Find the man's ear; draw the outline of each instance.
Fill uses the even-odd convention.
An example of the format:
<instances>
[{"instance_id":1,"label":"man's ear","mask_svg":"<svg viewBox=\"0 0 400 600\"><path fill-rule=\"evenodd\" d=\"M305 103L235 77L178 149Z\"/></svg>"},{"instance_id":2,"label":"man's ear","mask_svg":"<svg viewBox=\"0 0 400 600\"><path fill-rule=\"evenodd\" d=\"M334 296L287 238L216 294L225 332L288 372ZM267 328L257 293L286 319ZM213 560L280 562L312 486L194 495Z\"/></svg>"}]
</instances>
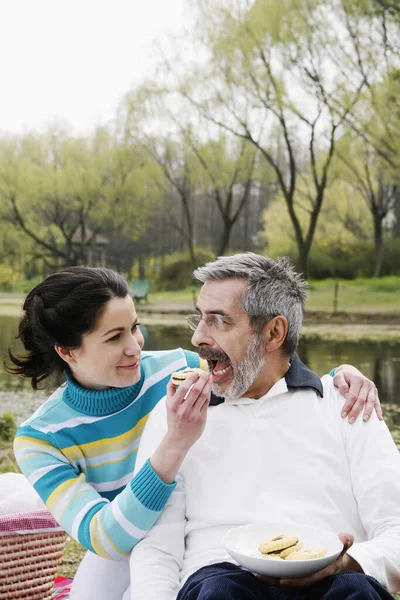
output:
<instances>
[{"instance_id":1,"label":"man's ear","mask_svg":"<svg viewBox=\"0 0 400 600\"><path fill-rule=\"evenodd\" d=\"M288 329L288 323L286 318L280 315L273 318L265 325L264 330L264 345L266 352L272 352L280 348L283 344L286 338Z\"/></svg>"},{"instance_id":2,"label":"man's ear","mask_svg":"<svg viewBox=\"0 0 400 600\"><path fill-rule=\"evenodd\" d=\"M55 344L54 348L58 355L69 365L75 363L75 355L73 350L68 348L63 347Z\"/></svg>"}]
</instances>

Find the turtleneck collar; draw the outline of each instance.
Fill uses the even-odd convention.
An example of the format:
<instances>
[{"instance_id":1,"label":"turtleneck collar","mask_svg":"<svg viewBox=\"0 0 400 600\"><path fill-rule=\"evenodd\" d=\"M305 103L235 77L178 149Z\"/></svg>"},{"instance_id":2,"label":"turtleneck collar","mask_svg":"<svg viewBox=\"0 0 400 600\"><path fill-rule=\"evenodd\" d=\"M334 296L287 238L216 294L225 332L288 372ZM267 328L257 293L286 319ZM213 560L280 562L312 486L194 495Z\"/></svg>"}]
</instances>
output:
<instances>
[{"instance_id":1,"label":"turtleneck collar","mask_svg":"<svg viewBox=\"0 0 400 600\"><path fill-rule=\"evenodd\" d=\"M63 395L63 401L69 406L78 412L87 415L96 417L101 416L105 416L121 410L128 406L137 396L143 384L144 378L144 373L141 366L141 376L139 381L131 386L119 388L113 387L101 390L93 390L81 387L72 377L70 373L65 372L66 382L66 388Z\"/></svg>"}]
</instances>

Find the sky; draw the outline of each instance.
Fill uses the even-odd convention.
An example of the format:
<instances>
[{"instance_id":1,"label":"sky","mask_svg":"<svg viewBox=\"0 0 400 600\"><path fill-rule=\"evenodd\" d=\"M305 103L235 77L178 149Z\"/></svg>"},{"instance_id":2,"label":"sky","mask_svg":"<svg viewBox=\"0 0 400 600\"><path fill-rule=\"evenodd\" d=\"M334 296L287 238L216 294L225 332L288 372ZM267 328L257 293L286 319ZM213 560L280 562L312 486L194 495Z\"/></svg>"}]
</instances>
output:
<instances>
[{"instance_id":1,"label":"sky","mask_svg":"<svg viewBox=\"0 0 400 600\"><path fill-rule=\"evenodd\" d=\"M67 122L75 132L89 133L97 124L104 124L113 118L117 106L125 93L151 73L156 63L154 40L161 40L169 33L181 31L185 23L185 0L0 0L0 131L18 134L33 130L42 130L58 121Z\"/></svg>"}]
</instances>

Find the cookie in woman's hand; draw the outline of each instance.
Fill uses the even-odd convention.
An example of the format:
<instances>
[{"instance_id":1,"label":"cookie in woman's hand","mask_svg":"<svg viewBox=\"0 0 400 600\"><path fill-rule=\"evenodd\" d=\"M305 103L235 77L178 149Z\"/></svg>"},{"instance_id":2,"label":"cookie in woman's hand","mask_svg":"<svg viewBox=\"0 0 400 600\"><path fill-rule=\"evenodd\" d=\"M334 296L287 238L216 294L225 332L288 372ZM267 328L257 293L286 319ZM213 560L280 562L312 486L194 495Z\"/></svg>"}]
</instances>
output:
<instances>
[{"instance_id":1,"label":"cookie in woman's hand","mask_svg":"<svg viewBox=\"0 0 400 600\"><path fill-rule=\"evenodd\" d=\"M193 373L197 373L197 378L201 377L200 376L204 371L203 369L199 368L192 368L188 367L182 370L173 372L171 376L171 381L177 386L181 385L187 378L187 377Z\"/></svg>"}]
</instances>

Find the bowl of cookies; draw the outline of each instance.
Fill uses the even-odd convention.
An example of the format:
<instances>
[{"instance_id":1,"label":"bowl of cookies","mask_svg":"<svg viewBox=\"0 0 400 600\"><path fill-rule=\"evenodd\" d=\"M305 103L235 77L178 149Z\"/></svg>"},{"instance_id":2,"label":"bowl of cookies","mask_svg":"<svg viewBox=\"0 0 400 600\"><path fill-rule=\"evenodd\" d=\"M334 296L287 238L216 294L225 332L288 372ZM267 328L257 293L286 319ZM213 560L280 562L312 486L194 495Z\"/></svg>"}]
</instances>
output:
<instances>
[{"instance_id":1,"label":"bowl of cookies","mask_svg":"<svg viewBox=\"0 0 400 600\"><path fill-rule=\"evenodd\" d=\"M237 527L225 534L223 542L227 551L237 563L255 573L277 578L296 578L305 576L325 568L338 557L343 548L343 544L335 533L306 525L282 523L254 523L248 525Z\"/></svg>"}]
</instances>

